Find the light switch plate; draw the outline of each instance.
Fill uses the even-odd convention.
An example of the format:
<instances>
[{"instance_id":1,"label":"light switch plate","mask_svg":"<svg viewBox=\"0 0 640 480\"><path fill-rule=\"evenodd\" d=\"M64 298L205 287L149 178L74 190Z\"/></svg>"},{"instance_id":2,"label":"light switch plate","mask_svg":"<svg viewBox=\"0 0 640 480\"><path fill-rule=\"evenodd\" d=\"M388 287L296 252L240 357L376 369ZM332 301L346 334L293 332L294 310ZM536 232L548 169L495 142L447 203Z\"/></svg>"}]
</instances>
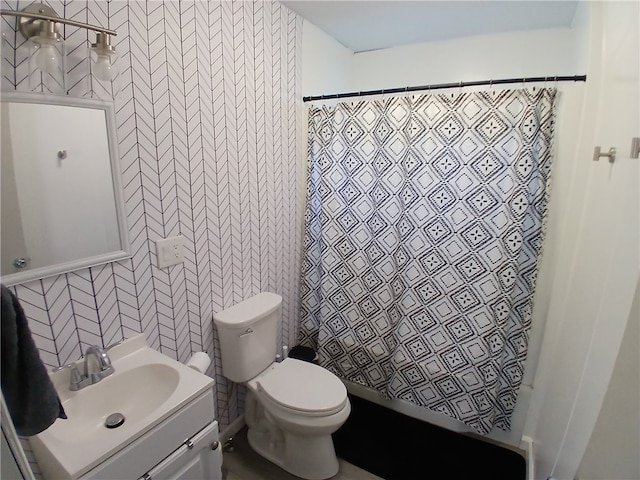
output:
<instances>
[{"instance_id":1,"label":"light switch plate","mask_svg":"<svg viewBox=\"0 0 640 480\"><path fill-rule=\"evenodd\" d=\"M163 268L184 262L183 249L183 236L176 236L163 239L156 240L156 245L157 265L159 268Z\"/></svg>"}]
</instances>

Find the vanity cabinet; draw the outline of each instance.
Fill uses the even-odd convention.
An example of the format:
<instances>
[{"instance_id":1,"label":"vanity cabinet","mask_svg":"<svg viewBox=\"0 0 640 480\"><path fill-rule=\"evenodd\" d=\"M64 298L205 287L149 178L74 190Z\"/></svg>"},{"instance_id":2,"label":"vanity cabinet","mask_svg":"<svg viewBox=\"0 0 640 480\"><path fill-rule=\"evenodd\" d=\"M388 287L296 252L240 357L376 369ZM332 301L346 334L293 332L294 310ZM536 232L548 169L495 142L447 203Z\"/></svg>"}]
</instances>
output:
<instances>
[{"instance_id":1,"label":"vanity cabinet","mask_svg":"<svg viewBox=\"0 0 640 480\"><path fill-rule=\"evenodd\" d=\"M159 464L144 475L138 480L192 480L196 479L209 480L221 480L222 454L222 447L219 441L218 427L217 422L213 422Z\"/></svg>"},{"instance_id":2,"label":"vanity cabinet","mask_svg":"<svg viewBox=\"0 0 640 480\"><path fill-rule=\"evenodd\" d=\"M130 480L134 479L147 480L221 480L222 450L219 440L218 423L214 419L213 396L211 389L188 404L138 439L100 464L78 480Z\"/></svg>"},{"instance_id":3,"label":"vanity cabinet","mask_svg":"<svg viewBox=\"0 0 640 480\"><path fill-rule=\"evenodd\" d=\"M67 414L67 419L58 419L46 430L28 439L45 480L130 480L156 478L199 480L221 480L222 453L218 441L218 424L215 418L213 390L213 379L149 347L143 334L137 334L111 349L109 353L114 371L101 381L82 389L70 391L69 369L52 372L50 376ZM108 427L105 420L115 413L124 418L124 422Z\"/></svg>"}]
</instances>

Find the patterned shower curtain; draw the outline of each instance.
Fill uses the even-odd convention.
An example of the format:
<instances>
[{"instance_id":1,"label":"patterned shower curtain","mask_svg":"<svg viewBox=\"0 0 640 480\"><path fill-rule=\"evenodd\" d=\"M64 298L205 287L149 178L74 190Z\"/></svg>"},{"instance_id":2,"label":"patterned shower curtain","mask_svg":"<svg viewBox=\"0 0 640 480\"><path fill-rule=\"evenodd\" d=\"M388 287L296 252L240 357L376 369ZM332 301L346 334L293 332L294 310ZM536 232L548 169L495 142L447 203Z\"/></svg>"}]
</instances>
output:
<instances>
[{"instance_id":1,"label":"patterned shower curtain","mask_svg":"<svg viewBox=\"0 0 640 480\"><path fill-rule=\"evenodd\" d=\"M495 427L509 431L527 352L532 303L547 203L556 90L550 89L519 89L471 93L427 95L341 103L334 107L311 108L309 115L309 177L301 292L301 343L317 349L321 364L340 377L376 389L389 398L400 398L453 417L485 435Z\"/></svg>"}]
</instances>

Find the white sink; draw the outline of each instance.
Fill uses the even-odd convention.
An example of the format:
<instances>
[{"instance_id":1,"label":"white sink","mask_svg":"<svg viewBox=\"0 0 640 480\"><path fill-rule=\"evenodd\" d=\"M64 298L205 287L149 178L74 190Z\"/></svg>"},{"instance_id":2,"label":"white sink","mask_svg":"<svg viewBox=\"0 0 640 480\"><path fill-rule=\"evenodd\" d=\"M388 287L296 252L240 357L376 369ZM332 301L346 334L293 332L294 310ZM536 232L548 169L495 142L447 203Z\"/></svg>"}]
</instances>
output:
<instances>
[{"instance_id":1,"label":"white sink","mask_svg":"<svg viewBox=\"0 0 640 480\"><path fill-rule=\"evenodd\" d=\"M69 369L54 373L50 376L69 419L59 419L50 427L39 435L30 438L30 442L42 469L57 472L61 478L79 478L96 466L140 437L213 386L212 379L146 346L144 335L140 334L109 350L109 354L114 368L114 373L97 383L76 391L69 391ZM117 428L106 428L105 423L108 416L115 413L123 414L125 422Z\"/></svg>"},{"instance_id":2,"label":"white sink","mask_svg":"<svg viewBox=\"0 0 640 480\"><path fill-rule=\"evenodd\" d=\"M124 426L145 418L152 414L168 399L178 386L179 374L176 369L163 364L153 363L115 373L98 383L73 394L62 400L68 419L60 421L50 432L57 441L67 442L71 437L74 441L83 442L108 434L105 430L105 421L108 416L116 412L125 416Z\"/></svg>"}]
</instances>

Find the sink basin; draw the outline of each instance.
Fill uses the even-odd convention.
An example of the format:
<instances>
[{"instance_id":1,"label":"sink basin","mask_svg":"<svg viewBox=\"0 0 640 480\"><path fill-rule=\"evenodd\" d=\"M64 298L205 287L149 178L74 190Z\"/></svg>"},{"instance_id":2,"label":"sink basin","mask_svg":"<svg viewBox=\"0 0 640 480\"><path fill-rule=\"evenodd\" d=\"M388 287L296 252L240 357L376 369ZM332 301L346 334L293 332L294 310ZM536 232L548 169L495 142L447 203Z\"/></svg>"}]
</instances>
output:
<instances>
[{"instance_id":1,"label":"sink basin","mask_svg":"<svg viewBox=\"0 0 640 480\"><path fill-rule=\"evenodd\" d=\"M125 423L138 421L150 415L172 395L179 383L179 373L173 368L164 364L154 363L133 368L107 377L98 383L75 392L66 391L70 394L67 398L60 397L68 419L60 422L60 426L51 429L51 435L61 441L68 441L70 435L79 442L83 442L101 434L105 427L105 419L114 412L124 415Z\"/></svg>"},{"instance_id":2,"label":"sink basin","mask_svg":"<svg viewBox=\"0 0 640 480\"><path fill-rule=\"evenodd\" d=\"M43 432L28 439L43 470L56 471L56 478L80 478L100 463L140 437L212 387L212 379L148 347L142 333L109 350L114 373L95 384L76 391L69 391L69 369L49 374L69 419L56 419L53 425ZM124 415L124 423L115 428L107 428L105 424L106 418L115 413Z\"/></svg>"}]
</instances>

